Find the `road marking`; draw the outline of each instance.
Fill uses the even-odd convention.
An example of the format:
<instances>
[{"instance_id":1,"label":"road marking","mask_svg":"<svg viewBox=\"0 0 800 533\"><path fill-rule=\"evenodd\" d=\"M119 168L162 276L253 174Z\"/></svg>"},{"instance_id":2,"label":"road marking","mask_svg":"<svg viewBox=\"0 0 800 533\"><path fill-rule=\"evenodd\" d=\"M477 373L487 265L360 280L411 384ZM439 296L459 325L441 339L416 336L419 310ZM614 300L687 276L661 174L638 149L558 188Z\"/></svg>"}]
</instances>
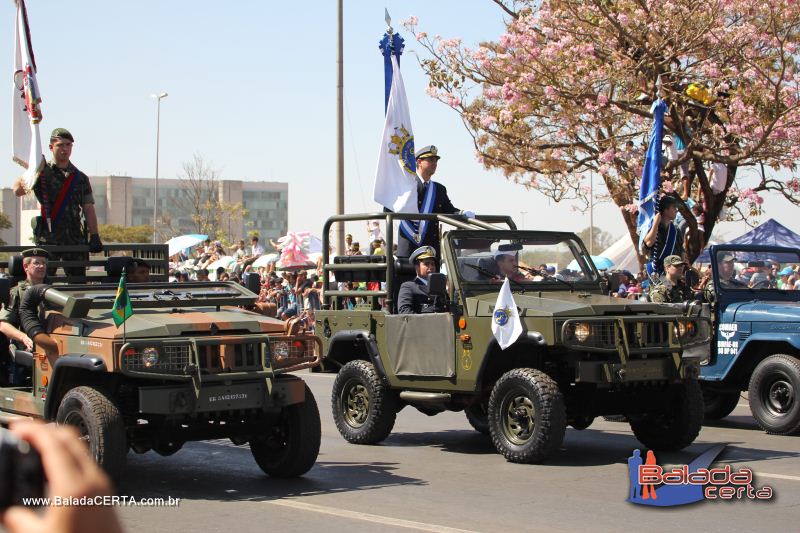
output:
<instances>
[{"instance_id":1,"label":"road marking","mask_svg":"<svg viewBox=\"0 0 800 533\"><path fill-rule=\"evenodd\" d=\"M422 531L456 533L476 533L469 530L451 528L438 525L394 518L324 506L317 505L291 500L274 500L266 503L292 508L299 510L316 512L344 518L347 518L391 526L400 527Z\"/></svg>"},{"instance_id":2,"label":"road marking","mask_svg":"<svg viewBox=\"0 0 800 533\"><path fill-rule=\"evenodd\" d=\"M796 481L800 481L800 476L795 476L779 474L774 474L758 472L757 471L753 473L758 477L788 480Z\"/></svg>"}]
</instances>

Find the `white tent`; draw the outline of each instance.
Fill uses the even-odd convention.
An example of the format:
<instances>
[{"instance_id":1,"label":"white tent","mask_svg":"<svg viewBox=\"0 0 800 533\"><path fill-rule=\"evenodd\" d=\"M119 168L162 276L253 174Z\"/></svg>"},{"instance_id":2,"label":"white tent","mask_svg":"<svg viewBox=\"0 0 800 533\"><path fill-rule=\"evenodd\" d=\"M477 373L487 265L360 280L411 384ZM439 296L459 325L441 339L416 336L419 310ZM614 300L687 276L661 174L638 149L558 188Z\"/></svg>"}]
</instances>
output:
<instances>
[{"instance_id":1,"label":"white tent","mask_svg":"<svg viewBox=\"0 0 800 533\"><path fill-rule=\"evenodd\" d=\"M638 257L635 250L629 235L626 234L613 244L599 254L599 255L607 258L614 262L614 270L627 270L635 274L639 271Z\"/></svg>"}]
</instances>

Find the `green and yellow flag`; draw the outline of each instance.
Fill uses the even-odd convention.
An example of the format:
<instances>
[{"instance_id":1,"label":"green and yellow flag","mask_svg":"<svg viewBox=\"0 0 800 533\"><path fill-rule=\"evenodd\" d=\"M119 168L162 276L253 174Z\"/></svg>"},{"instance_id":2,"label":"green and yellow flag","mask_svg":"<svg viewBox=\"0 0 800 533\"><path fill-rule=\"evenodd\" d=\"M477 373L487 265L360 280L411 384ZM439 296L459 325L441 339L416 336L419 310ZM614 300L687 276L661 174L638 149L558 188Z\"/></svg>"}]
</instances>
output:
<instances>
[{"instance_id":1,"label":"green and yellow flag","mask_svg":"<svg viewBox=\"0 0 800 533\"><path fill-rule=\"evenodd\" d=\"M120 280L112 311L112 316L116 326L118 327L124 323L133 313L131 301L126 285L126 276L123 270Z\"/></svg>"}]
</instances>

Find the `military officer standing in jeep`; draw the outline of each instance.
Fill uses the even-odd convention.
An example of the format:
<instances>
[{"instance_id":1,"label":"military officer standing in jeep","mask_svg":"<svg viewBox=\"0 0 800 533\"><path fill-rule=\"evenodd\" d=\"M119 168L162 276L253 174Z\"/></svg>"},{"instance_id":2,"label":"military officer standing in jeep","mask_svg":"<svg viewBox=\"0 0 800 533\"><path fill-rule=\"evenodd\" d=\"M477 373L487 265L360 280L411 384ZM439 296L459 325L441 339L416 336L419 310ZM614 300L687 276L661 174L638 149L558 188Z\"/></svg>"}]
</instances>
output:
<instances>
[{"instance_id":1,"label":"military officer standing in jeep","mask_svg":"<svg viewBox=\"0 0 800 533\"><path fill-rule=\"evenodd\" d=\"M100 240L92 190L88 177L70 162L74 139L71 133L63 128L57 128L52 131L49 146L54 158L43 169L32 189L41 207L41 215L35 218L34 241L35 245L89 245L89 250L94 253L102 251L102 244ZM64 252L51 255L53 259L79 261L88 259L88 254L81 252ZM64 267L66 275L81 276L85 274L85 266ZM18 181L15 187L15 194L20 197L27 193L22 182Z\"/></svg>"},{"instance_id":2,"label":"military officer standing in jeep","mask_svg":"<svg viewBox=\"0 0 800 533\"><path fill-rule=\"evenodd\" d=\"M650 296L651 301L658 303L679 303L688 301L694 298L694 294L691 288L685 283L683 278L684 270L687 264L680 256L675 255L671 255L665 258L663 262L665 273L658 283L651 289Z\"/></svg>"}]
</instances>

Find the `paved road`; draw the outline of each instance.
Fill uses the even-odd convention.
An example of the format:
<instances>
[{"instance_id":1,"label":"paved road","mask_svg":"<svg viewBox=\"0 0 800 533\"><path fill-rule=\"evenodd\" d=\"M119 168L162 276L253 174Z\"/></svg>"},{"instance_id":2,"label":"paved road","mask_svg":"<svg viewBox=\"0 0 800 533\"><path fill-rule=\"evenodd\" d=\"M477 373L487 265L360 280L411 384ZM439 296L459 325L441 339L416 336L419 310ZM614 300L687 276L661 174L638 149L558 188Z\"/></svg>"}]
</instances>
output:
<instances>
[{"instance_id":1,"label":"paved road","mask_svg":"<svg viewBox=\"0 0 800 533\"><path fill-rule=\"evenodd\" d=\"M221 532L278 531L449 531L617 531L624 527L660 531L689 528L701 531L797 531L800 496L800 437L767 436L756 427L744 402L725 422L704 429L695 444L684 452L657 455L660 464L687 463L713 443L729 444L720 460L757 471L756 486L772 485L776 495L772 502L705 502L687 507L664 509L645 508L626 503L628 480L626 459L638 444L625 423L598 421L584 432L568 429L563 449L544 465L511 465L495 452L489 440L471 429L462 413L445 413L430 418L408 407L400 413L393 433L381 446L350 446L339 435L331 419L329 403L333 376L310 374L306 376L317 399L322 417L322 446L317 465L301 480L273 480L261 474L246 447L235 447L227 441L192 443L168 459L152 453L129 456L129 473L120 493L140 497L181 497L178 508L120 508L128 531L168 532L185 531Z\"/></svg>"}]
</instances>

